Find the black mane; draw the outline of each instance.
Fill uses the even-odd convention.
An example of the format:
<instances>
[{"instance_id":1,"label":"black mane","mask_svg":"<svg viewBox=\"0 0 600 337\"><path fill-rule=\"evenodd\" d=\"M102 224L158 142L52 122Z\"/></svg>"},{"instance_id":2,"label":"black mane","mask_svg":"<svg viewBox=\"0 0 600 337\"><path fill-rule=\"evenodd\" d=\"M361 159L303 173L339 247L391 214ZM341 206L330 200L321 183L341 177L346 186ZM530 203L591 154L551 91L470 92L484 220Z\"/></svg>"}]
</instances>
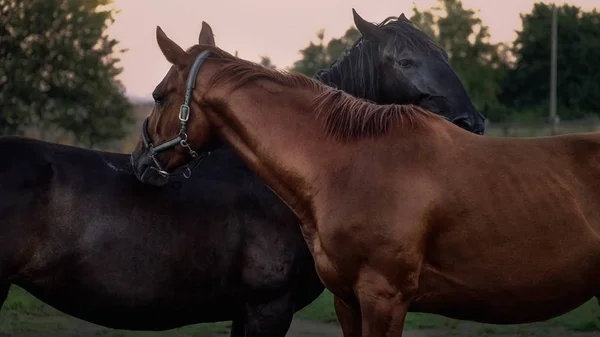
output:
<instances>
[{"instance_id":1,"label":"black mane","mask_svg":"<svg viewBox=\"0 0 600 337\"><path fill-rule=\"evenodd\" d=\"M379 50L379 46L375 43L365 40L361 37L345 54L341 59L335 61L329 69L324 69L317 72L314 77L325 84L334 88L344 91L353 96L363 98L370 101L377 101L379 90L379 82L376 75L379 73L379 64L378 60Z\"/></svg>"}]
</instances>

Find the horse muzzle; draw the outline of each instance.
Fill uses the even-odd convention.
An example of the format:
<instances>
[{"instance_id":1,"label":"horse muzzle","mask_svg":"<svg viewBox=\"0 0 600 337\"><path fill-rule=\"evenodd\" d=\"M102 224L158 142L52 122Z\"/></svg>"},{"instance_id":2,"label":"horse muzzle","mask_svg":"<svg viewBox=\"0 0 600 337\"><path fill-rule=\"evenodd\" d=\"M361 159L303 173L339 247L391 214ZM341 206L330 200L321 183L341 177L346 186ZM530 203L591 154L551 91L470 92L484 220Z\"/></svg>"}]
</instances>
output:
<instances>
[{"instance_id":1,"label":"horse muzzle","mask_svg":"<svg viewBox=\"0 0 600 337\"><path fill-rule=\"evenodd\" d=\"M169 180L169 176L164 174L161 170L154 166L154 160L149 154L146 148L140 147L131 154L130 160L134 174L139 181L143 183L160 187L166 185Z\"/></svg>"}]
</instances>

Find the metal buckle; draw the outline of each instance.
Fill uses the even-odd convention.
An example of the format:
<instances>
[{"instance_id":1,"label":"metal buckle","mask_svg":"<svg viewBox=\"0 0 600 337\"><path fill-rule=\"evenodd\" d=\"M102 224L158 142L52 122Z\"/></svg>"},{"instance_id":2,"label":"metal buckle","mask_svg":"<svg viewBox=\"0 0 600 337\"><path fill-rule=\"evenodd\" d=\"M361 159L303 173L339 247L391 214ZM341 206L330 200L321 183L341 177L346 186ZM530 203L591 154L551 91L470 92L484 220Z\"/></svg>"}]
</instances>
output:
<instances>
[{"instance_id":1,"label":"metal buckle","mask_svg":"<svg viewBox=\"0 0 600 337\"><path fill-rule=\"evenodd\" d=\"M185 122L187 122L189 118L190 107L186 104L182 104L180 107L179 117L180 121Z\"/></svg>"}]
</instances>

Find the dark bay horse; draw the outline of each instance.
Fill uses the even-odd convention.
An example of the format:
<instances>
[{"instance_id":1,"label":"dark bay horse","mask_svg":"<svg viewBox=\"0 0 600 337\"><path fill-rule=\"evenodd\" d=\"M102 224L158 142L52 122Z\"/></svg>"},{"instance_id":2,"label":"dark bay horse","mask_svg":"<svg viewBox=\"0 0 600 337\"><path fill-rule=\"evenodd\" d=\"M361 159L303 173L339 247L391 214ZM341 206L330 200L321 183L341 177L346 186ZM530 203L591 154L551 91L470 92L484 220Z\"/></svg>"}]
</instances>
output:
<instances>
[{"instance_id":1,"label":"dark bay horse","mask_svg":"<svg viewBox=\"0 0 600 337\"><path fill-rule=\"evenodd\" d=\"M456 125L482 135L485 128L484 117L475 109L466 92L453 70L448 66L448 54L436 45L425 33L415 28L411 22L402 13L398 19L391 17L376 25L367 22L353 9L354 21L358 29L365 38L358 40L345 57L337 61L328 69L317 72L315 78L323 83L358 97L382 104L415 104L448 118ZM359 71L346 71L355 67Z\"/></svg>"},{"instance_id":2,"label":"dark bay horse","mask_svg":"<svg viewBox=\"0 0 600 337\"><path fill-rule=\"evenodd\" d=\"M222 145L213 151L183 184L176 179L160 188L140 183L132 173L128 155L101 152L13 137L1 137L0 148L6 159L0 164L4 237L2 249L2 292L4 300L11 284L19 285L43 301L64 312L87 321L118 329L160 330L204 322L233 320L232 336L284 336L294 313L314 300L324 288L315 271L314 262L298 227L298 219L246 166L227 145ZM335 67L335 75L327 78L326 83L359 93L349 82L339 82L348 77L362 84L359 71L373 78L399 78L380 83L375 97L437 106L441 114L476 132L481 132L483 125L458 79L449 67L438 65L445 59L442 51L417 35L409 35L412 29L408 22L391 21L380 27L363 22L357 16L357 25L366 35ZM388 67L375 44L388 53L396 47L399 55L411 49L414 55L424 54L416 73L407 68ZM204 24L199 43L215 44L210 27ZM390 38L372 43L370 34L383 34L376 29L387 32ZM169 106L170 101L160 101L158 106ZM447 91L445 87L453 87L452 95Z\"/></svg>"},{"instance_id":3,"label":"dark bay horse","mask_svg":"<svg viewBox=\"0 0 600 337\"><path fill-rule=\"evenodd\" d=\"M600 133L526 139L484 137L467 132L435 114L413 105L379 105L350 96L302 75L277 72L237 58L213 46L195 46L186 53L158 29L158 45L173 67L157 87L155 94L171 104L153 109L146 136L160 142L181 129L175 93L191 90L191 119L184 123L193 149L198 149L215 135L229 144L249 166L300 218L300 227L314 259L319 276L336 297L336 308L345 336L401 336L407 311L429 312L454 318L496 324L517 324L549 319L567 312L600 294ZM174 150L156 155L169 171L185 164L188 159ZM149 151L141 145L133 152L133 162L140 162ZM189 90L179 76L187 77L196 88ZM135 165L138 176L143 167Z\"/></svg>"}]
</instances>

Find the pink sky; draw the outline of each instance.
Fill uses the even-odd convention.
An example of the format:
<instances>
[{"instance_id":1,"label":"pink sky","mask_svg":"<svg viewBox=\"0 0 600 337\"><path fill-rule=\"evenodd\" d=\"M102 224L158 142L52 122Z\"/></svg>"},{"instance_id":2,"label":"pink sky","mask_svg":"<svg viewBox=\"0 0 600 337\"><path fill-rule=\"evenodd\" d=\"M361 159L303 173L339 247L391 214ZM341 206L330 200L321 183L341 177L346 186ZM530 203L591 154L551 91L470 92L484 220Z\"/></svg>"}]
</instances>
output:
<instances>
[{"instance_id":1,"label":"pink sky","mask_svg":"<svg viewBox=\"0 0 600 337\"><path fill-rule=\"evenodd\" d=\"M353 24L351 8L355 8L362 17L371 22L380 22L388 16L397 16L404 12L409 17L414 3L420 9L426 9L437 4L436 0L397 1L385 0L214 0L114 0L114 5L122 11L116 15L116 22L108 29L108 34L120 41L119 47L130 49L121 57L124 70L120 77L129 95L150 97L150 93L167 72L169 65L156 45L155 28L159 24L167 35L185 49L196 42L203 19L212 26L217 46L231 53L238 51L238 57L257 62L261 55L268 55L277 67L287 67L300 57L298 50L306 46L310 40L316 40L316 31L322 28L326 29L325 40L342 35ZM512 41L515 36L514 31L520 28L520 13L529 12L536 1L532 0L463 0L463 6L477 10L484 23L489 26L493 41ZM572 0L567 2L588 10L598 6L598 0ZM555 1L560 5L566 1Z\"/></svg>"}]
</instances>

